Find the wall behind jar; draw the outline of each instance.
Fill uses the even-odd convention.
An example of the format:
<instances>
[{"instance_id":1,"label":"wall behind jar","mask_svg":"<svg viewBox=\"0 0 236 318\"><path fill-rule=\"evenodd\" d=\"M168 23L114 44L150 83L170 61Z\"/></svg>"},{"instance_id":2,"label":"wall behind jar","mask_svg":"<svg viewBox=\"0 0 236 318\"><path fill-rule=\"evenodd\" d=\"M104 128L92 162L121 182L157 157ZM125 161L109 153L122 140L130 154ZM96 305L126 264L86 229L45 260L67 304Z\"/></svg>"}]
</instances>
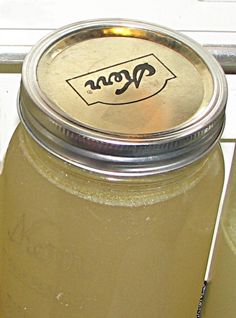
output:
<instances>
[{"instance_id":1,"label":"wall behind jar","mask_svg":"<svg viewBox=\"0 0 236 318\"><path fill-rule=\"evenodd\" d=\"M236 20L234 19L236 4L236 0L180 0L176 1L170 0L148 0L144 1L122 0L117 1L101 0L80 1L76 0L59 1L55 0L42 0L38 1L28 0L0 0L0 28L56 28L69 23L81 20L95 18L115 17L139 19L168 26L175 29L196 30L231 31L236 29Z\"/></svg>"}]
</instances>

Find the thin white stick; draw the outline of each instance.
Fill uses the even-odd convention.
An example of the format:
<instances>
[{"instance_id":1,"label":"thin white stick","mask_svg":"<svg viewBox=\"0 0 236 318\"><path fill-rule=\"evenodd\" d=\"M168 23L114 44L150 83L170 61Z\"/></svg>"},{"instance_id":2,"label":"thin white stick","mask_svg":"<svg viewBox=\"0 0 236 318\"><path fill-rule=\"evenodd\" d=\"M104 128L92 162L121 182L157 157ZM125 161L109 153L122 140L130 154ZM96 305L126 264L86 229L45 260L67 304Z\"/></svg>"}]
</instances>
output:
<instances>
[{"instance_id":1,"label":"thin white stick","mask_svg":"<svg viewBox=\"0 0 236 318\"><path fill-rule=\"evenodd\" d=\"M219 228L221 216L222 215L225 196L227 189L230 174L232 163L235 147L235 143L222 143L222 148L224 157L225 165L225 176L224 183L223 187L217 216L214 230L211 244L208 259L204 281L208 282L210 274L213 257L217 238L217 236Z\"/></svg>"}]
</instances>

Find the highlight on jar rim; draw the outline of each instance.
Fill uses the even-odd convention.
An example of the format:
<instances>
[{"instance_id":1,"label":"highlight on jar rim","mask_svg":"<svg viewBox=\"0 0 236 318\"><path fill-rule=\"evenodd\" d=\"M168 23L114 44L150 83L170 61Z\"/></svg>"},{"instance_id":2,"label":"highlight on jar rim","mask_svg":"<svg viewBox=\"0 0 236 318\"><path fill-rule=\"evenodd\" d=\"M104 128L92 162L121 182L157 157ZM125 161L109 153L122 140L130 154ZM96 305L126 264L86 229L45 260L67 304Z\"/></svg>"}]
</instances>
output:
<instances>
[{"instance_id":1,"label":"highlight on jar rim","mask_svg":"<svg viewBox=\"0 0 236 318\"><path fill-rule=\"evenodd\" d=\"M79 22L62 28L41 40L31 51L24 62L18 107L21 120L34 139L50 152L68 162L88 170L110 175L133 176L149 175L174 170L194 162L210 151L218 141L223 129L225 118L225 106L227 98L227 87L224 73L215 59L194 41L179 33L163 27L138 21L114 19Z\"/></svg>"}]
</instances>

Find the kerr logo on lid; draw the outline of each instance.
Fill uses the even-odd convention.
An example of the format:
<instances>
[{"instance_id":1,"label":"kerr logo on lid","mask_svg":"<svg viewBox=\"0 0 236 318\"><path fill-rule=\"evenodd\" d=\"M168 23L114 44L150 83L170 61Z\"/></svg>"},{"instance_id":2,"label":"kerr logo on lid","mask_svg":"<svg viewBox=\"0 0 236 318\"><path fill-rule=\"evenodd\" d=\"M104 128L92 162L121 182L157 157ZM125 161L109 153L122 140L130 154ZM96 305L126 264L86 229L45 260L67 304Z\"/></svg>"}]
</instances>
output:
<instances>
[{"instance_id":1,"label":"kerr logo on lid","mask_svg":"<svg viewBox=\"0 0 236 318\"><path fill-rule=\"evenodd\" d=\"M121 105L133 103L147 99L161 92L166 86L169 80L176 78L176 75L162 62L153 54L144 56L120 63L71 78L66 80L66 81L70 86L84 101L88 106L93 105L98 103L112 105Z\"/></svg>"}]
</instances>

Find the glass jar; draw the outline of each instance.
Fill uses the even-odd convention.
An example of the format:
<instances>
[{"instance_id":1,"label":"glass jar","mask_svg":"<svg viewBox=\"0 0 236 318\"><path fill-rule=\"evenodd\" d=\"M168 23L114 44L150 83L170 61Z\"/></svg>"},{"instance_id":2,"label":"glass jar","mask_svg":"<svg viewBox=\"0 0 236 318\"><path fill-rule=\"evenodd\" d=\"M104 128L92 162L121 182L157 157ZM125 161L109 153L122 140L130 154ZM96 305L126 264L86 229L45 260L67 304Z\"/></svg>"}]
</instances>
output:
<instances>
[{"instance_id":1,"label":"glass jar","mask_svg":"<svg viewBox=\"0 0 236 318\"><path fill-rule=\"evenodd\" d=\"M223 215L219 229L213 262L210 282L208 287L207 296L204 303L203 317L211 318L212 317L216 318L224 316L228 318L235 317L236 308L235 301L235 290L236 292L235 281L236 251L236 206L235 197L236 175L236 156L234 153L234 157L224 205Z\"/></svg>"},{"instance_id":2,"label":"glass jar","mask_svg":"<svg viewBox=\"0 0 236 318\"><path fill-rule=\"evenodd\" d=\"M41 41L31 52L24 63L19 100L19 112L22 122L15 132L8 149L1 178L4 184L2 191L1 231L0 314L2 318L11 317L47 318L55 317L74 318L102 318L106 317L153 318L161 315L166 318L191 317L196 313L222 187L224 174L222 154L218 144L224 123L224 112L227 94L224 75L215 60L193 41L168 29L139 22L119 20L101 20L75 24L59 30Z\"/></svg>"}]
</instances>

